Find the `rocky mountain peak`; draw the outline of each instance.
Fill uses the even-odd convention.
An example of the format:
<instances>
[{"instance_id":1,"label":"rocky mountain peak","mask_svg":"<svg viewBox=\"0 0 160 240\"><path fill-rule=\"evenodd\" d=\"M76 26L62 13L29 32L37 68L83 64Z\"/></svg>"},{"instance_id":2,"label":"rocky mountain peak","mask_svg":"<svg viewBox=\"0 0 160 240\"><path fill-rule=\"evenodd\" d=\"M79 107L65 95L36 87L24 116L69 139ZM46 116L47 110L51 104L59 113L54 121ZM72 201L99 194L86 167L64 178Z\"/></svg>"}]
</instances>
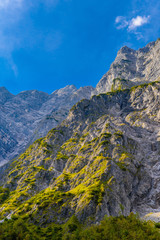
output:
<instances>
[{"instance_id":1,"label":"rocky mountain peak","mask_svg":"<svg viewBox=\"0 0 160 240\"><path fill-rule=\"evenodd\" d=\"M51 95L51 96L56 94L57 95L59 96L63 94L70 94L76 91L77 89L75 85L69 85L65 86L65 87L54 91Z\"/></svg>"},{"instance_id":2,"label":"rocky mountain peak","mask_svg":"<svg viewBox=\"0 0 160 240\"><path fill-rule=\"evenodd\" d=\"M0 87L0 103L3 104L8 100L12 98L14 95L9 92L5 87Z\"/></svg>"},{"instance_id":3,"label":"rocky mountain peak","mask_svg":"<svg viewBox=\"0 0 160 240\"><path fill-rule=\"evenodd\" d=\"M68 85L61 89L55 91L51 94L46 93L41 91L33 90L23 91L16 95L12 95L6 88L2 87L0 89L0 113L1 117L0 128L0 166L1 166L21 152L26 146L30 144L37 139L46 135L49 130L56 126L64 120L67 116L70 109L73 105L79 101L84 98L90 98L92 93L93 89L92 87L86 87L78 89L73 85Z\"/></svg>"},{"instance_id":4,"label":"rocky mountain peak","mask_svg":"<svg viewBox=\"0 0 160 240\"><path fill-rule=\"evenodd\" d=\"M150 82L154 81L159 77L160 73L160 43L159 38L156 42L152 42L146 45L146 47L136 50L130 48L126 46L122 47L118 52L114 62L111 65L109 71L105 74L97 85L96 88L97 92L101 93L111 91L112 86L114 78L119 78L128 80L132 81L136 84L137 82L137 85L141 83Z\"/></svg>"},{"instance_id":5,"label":"rocky mountain peak","mask_svg":"<svg viewBox=\"0 0 160 240\"><path fill-rule=\"evenodd\" d=\"M31 98L33 99L34 98L46 98L46 100L49 94L41 91L35 90L26 90L28 91L23 91L16 95L17 98L20 98L27 101L28 100Z\"/></svg>"},{"instance_id":6,"label":"rocky mountain peak","mask_svg":"<svg viewBox=\"0 0 160 240\"><path fill-rule=\"evenodd\" d=\"M0 92L8 92L9 94L9 92L6 88L2 86L1 88L0 86Z\"/></svg>"},{"instance_id":7,"label":"rocky mountain peak","mask_svg":"<svg viewBox=\"0 0 160 240\"><path fill-rule=\"evenodd\" d=\"M159 40L148 43L145 47L138 49L139 52L143 52L144 53L148 52L154 47L157 42L158 44L158 41Z\"/></svg>"},{"instance_id":8,"label":"rocky mountain peak","mask_svg":"<svg viewBox=\"0 0 160 240\"><path fill-rule=\"evenodd\" d=\"M120 54L133 53L137 52L135 51L137 50L132 49L127 46L123 46L118 52L117 55Z\"/></svg>"}]
</instances>

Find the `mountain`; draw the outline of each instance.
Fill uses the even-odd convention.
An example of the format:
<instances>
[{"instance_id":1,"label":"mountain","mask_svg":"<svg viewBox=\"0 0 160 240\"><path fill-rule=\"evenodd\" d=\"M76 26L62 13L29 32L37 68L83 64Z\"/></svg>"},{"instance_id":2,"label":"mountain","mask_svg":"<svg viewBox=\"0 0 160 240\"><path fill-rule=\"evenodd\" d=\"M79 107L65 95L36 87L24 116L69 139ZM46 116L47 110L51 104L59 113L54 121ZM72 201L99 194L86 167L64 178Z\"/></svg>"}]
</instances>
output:
<instances>
[{"instance_id":1,"label":"mountain","mask_svg":"<svg viewBox=\"0 0 160 240\"><path fill-rule=\"evenodd\" d=\"M55 91L50 95L35 90L25 91L20 93L15 96L2 86L0 89L0 112L1 116L0 125L0 167L23 151L28 146L37 139L46 135L48 131L62 122L66 118L71 107L83 98L89 99L91 96L106 92L127 89L140 84L155 81L160 75L160 43L159 39L157 41L150 43L145 47L138 50L134 50L125 46L120 49L115 60L111 65L110 69L102 78L97 85L95 89L92 87L82 87L78 90L74 85L66 86L66 87Z\"/></svg>"},{"instance_id":2,"label":"mountain","mask_svg":"<svg viewBox=\"0 0 160 240\"><path fill-rule=\"evenodd\" d=\"M0 166L2 166L17 155L24 150L26 146L31 144L35 140L40 137L45 136L49 130L56 126L63 121L66 117L70 109L75 103L84 98L90 98L93 87L85 87L78 89L73 85L71 85L64 88L57 90L50 95L46 93L35 90L24 91L16 95L11 94L8 90L3 87L0 88L0 113L1 117L0 122Z\"/></svg>"},{"instance_id":3,"label":"mountain","mask_svg":"<svg viewBox=\"0 0 160 240\"><path fill-rule=\"evenodd\" d=\"M4 218L25 219L28 223L44 227L54 224L65 224L76 217L78 221L87 225L94 223L98 224L106 216L118 216L122 214L127 217L131 212L136 213L143 217L154 212L154 217L159 216L160 208L159 190L160 180L159 170L160 166L160 75L160 41L158 40L137 51L125 47L120 50L110 69L100 81L95 89L88 87L77 89L73 86L58 90L49 95L34 91L21 93L16 96L10 95L10 99L2 105L9 108L9 116L14 116L14 125L17 119L19 126L15 132L30 131L31 133L25 144L32 143L23 153L13 160L11 160L9 165L1 177L0 198L0 217L4 222ZM88 98L80 101L71 108L68 116L64 109L68 109L79 99ZM52 127L54 122L61 123L49 131L44 138L45 131ZM19 144L12 142L15 149ZM42 135L43 137L35 141L33 140ZM61 116L67 117L63 122ZM25 120L23 127L19 124ZM13 124L12 133L16 130ZM18 105L21 112L17 111ZM40 97L40 101L35 100ZM2 124L6 125L5 120Z\"/></svg>"},{"instance_id":4,"label":"mountain","mask_svg":"<svg viewBox=\"0 0 160 240\"><path fill-rule=\"evenodd\" d=\"M149 43L147 46L138 50L134 50L126 46L122 47L118 52L117 56L115 60L111 65L110 69L109 70L102 78L99 82L96 87L97 92L101 93L105 93L106 92L111 91L113 80L117 78L123 79L131 81L131 85L136 85L140 84L144 82L151 82L157 80L158 77L160 77L160 39L157 40L157 41Z\"/></svg>"},{"instance_id":5,"label":"mountain","mask_svg":"<svg viewBox=\"0 0 160 240\"><path fill-rule=\"evenodd\" d=\"M149 212L159 211L159 193L158 188L160 181L159 169L160 147L160 113L159 109L160 97L160 82L156 81L148 84L141 85L124 90L119 90L112 92L94 96L89 100L85 99L75 105L71 110L66 120L57 127L48 132L46 137L37 140L17 159L12 164L3 177L1 183L9 192L6 199L1 206L0 210L2 219L10 214L14 214L18 216L29 216L33 223L42 225L46 225L52 222L61 223L65 223L74 213L82 223L86 221L89 223L98 222L106 215L118 216L120 212L127 216L130 212L138 212L142 216Z\"/></svg>"}]
</instances>

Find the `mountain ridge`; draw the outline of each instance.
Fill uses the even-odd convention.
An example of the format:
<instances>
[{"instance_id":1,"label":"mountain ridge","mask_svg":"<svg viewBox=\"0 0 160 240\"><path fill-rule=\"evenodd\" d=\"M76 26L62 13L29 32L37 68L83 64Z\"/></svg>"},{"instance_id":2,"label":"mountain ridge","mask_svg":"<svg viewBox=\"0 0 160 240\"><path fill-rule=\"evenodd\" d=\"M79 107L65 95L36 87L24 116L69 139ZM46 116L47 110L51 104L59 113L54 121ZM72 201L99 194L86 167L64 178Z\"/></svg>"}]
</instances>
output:
<instances>
[{"instance_id":1,"label":"mountain ridge","mask_svg":"<svg viewBox=\"0 0 160 240\"><path fill-rule=\"evenodd\" d=\"M0 166L1 166L11 159L24 150L27 145L31 143L38 138L46 135L48 131L59 123L63 121L67 115L69 110L75 103L83 98L90 98L93 87L83 88L77 89L75 86L71 85L56 91L49 95L49 94L41 91L33 90L23 91L15 95L11 94L6 88L2 87L0 93L0 103L1 125L0 133L2 137L0 141L0 151L1 155L0 162ZM44 128L40 128L42 125L42 121Z\"/></svg>"},{"instance_id":2,"label":"mountain ridge","mask_svg":"<svg viewBox=\"0 0 160 240\"><path fill-rule=\"evenodd\" d=\"M151 83L135 86L130 89L119 90L112 92L92 97L90 100L83 100L76 104L71 110L66 120L62 122L59 126L49 132L45 138L40 139L35 142L16 160L11 165L2 181L3 186L10 189L10 195L1 207L1 217L7 216L12 213L18 216L24 216L29 214L33 222L43 226L52 222L59 223L65 223L74 213L81 222L87 221L91 223L99 222L103 218L105 214L109 215L116 216L121 212L126 216L131 212L139 212L142 216L151 211L155 210L159 211L158 201L159 197L156 187L159 183L160 179L157 169L159 165L159 134L160 114L159 110L160 94L160 81Z\"/></svg>"},{"instance_id":3,"label":"mountain ridge","mask_svg":"<svg viewBox=\"0 0 160 240\"><path fill-rule=\"evenodd\" d=\"M99 82L96 87L97 92L101 93L106 92L111 90L112 83L115 78L119 78L129 80L135 82L138 84L145 82L155 81L160 75L160 70L159 61L160 56L159 52L160 46L160 41L158 38L158 40L147 44L144 48L141 48L137 50L132 49L126 46L123 47L118 51L117 56L114 61L111 65L109 71L105 74L103 76Z\"/></svg>"},{"instance_id":4,"label":"mountain ridge","mask_svg":"<svg viewBox=\"0 0 160 240\"><path fill-rule=\"evenodd\" d=\"M75 103L84 98L89 99L91 96L111 91L130 88L137 85L154 81L160 76L160 56L159 52L160 48L160 43L159 39L157 41L149 43L143 48L135 50L125 46L120 49L115 60L112 64L108 72L104 75L95 88L91 87L82 87L78 89L73 85L69 85L65 87L55 91L50 94L35 90L22 91L16 95L11 94L5 87L1 87L0 96L0 113L2 117L2 127L1 134L2 138L0 144L0 154L1 152L0 167L9 160L13 158L21 152L30 144L37 139L46 135L48 131L62 122L67 116L70 109Z\"/></svg>"},{"instance_id":5,"label":"mountain ridge","mask_svg":"<svg viewBox=\"0 0 160 240\"><path fill-rule=\"evenodd\" d=\"M102 78L95 89L91 87L84 87L77 90L73 85L55 91L50 95L33 90L20 93L15 97L12 96L9 100L12 104L5 103L3 107L9 108L9 116L13 117L21 131L22 122L28 127L34 129L30 135L29 147L18 157L11 161L3 175L1 183L7 196L0 206L0 215L2 219L11 215L19 217L30 216L33 223L43 226L53 222L63 224L75 214L81 222L87 221L91 223L100 222L105 215L117 216L121 213L126 216L133 212L137 212L142 216L152 212L160 212L158 189L160 178L159 174L160 120L160 112L159 108L160 98L160 66L159 62L160 56L160 40L155 42L149 44L144 48L135 51L127 47L121 48L109 71ZM12 141L8 143L15 149L20 142ZM20 111L11 111L9 107L18 106ZM2 117L1 133L5 128L5 122ZM6 138L4 144L10 140L6 132ZM10 127L15 127L13 122ZM34 104L36 99L40 100Z\"/></svg>"}]
</instances>

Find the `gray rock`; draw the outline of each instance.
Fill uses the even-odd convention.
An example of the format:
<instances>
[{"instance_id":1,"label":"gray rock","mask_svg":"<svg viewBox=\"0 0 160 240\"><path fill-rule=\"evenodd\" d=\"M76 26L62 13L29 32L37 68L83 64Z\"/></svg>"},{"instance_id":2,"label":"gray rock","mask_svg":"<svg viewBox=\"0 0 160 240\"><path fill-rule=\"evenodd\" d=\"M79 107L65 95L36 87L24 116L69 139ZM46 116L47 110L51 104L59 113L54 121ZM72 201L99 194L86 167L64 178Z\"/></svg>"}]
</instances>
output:
<instances>
[{"instance_id":1,"label":"gray rock","mask_svg":"<svg viewBox=\"0 0 160 240\"><path fill-rule=\"evenodd\" d=\"M20 153L35 140L46 135L48 131L56 126L62 122L66 118L71 107L77 102L84 98L90 98L94 87L85 87L78 89L74 85L69 85L64 88L54 91L50 96L46 93L35 90L24 91L16 95L11 94L8 90L3 87L0 88L0 151L0 167L1 167Z\"/></svg>"},{"instance_id":2,"label":"gray rock","mask_svg":"<svg viewBox=\"0 0 160 240\"><path fill-rule=\"evenodd\" d=\"M160 75L160 39L155 42L149 43L147 46L138 50L134 50L126 46L121 48L118 52L117 56L115 60L111 65L109 71L105 74L97 85L96 88L97 92L102 93L106 92L111 91L112 84L114 79L117 78L129 80L138 85L138 84L142 83L155 81Z\"/></svg>"},{"instance_id":3,"label":"gray rock","mask_svg":"<svg viewBox=\"0 0 160 240\"><path fill-rule=\"evenodd\" d=\"M86 99L76 104L71 110L67 118L57 127L49 132L45 138L36 141L16 161L6 172L0 183L5 187L7 187L12 191L16 190L14 195L7 200L7 209L13 210L14 213L20 210L12 202L12 197L18 202L20 198L22 206L25 206L25 201L33 196L41 201L35 207L34 203L30 210L26 209L25 215L29 210L33 215L34 220L40 219L39 224L54 222L62 223L75 213L81 222L86 221L99 222L103 218L105 214L110 215L117 216L121 214L127 215L131 212L138 212L142 217L150 212L159 212L160 208L160 195L159 191L160 183L160 152L159 148L160 144L160 82L154 82L145 85L133 87L134 88L94 96L89 100ZM4 217L6 206L5 204L0 207L0 212ZM25 199L24 196L23 191L25 191ZM43 204L39 208L39 204Z\"/></svg>"}]
</instances>

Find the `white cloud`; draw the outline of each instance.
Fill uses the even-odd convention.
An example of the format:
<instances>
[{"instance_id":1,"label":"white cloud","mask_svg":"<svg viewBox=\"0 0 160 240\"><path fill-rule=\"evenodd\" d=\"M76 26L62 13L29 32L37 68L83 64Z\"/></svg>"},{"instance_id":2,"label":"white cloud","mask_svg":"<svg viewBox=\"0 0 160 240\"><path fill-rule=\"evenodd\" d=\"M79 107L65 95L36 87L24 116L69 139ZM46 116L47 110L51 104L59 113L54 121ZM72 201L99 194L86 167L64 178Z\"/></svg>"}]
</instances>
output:
<instances>
[{"instance_id":1,"label":"white cloud","mask_svg":"<svg viewBox=\"0 0 160 240\"><path fill-rule=\"evenodd\" d=\"M38 0L34 1L24 0L0 0L0 58L5 58L8 62L15 75L19 74L18 73L18 69L14 61L13 55L15 50L22 48L31 48L39 46L46 51L53 51L57 49L61 44L62 40L62 36L60 32L56 31L50 32L49 33L41 32L41 30L36 29L32 23L32 19L27 15L28 11L37 7L42 3L47 9L51 9L51 7L56 7L60 0ZM27 19L28 23L26 26L24 24Z\"/></svg>"},{"instance_id":2,"label":"white cloud","mask_svg":"<svg viewBox=\"0 0 160 240\"><path fill-rule=\"evenodd\" d=\"M128 22L125 17L121 16L117 16L115 20L116 26L117 24L117 29L121 29L127 27L128 26Z\"/></svg>"},{"instance_id":3,"label":"white cloud","mask_svg":"<svg viewBox=\"0 0 160 240\"><path fill-rule=\"evenodd\" d=\"M136 29L136 28L148 23L150 18L150 16L146 16L148 17L144 16L143 17L141 16L137 16L136 18L132 18L130 22L129 23L128 30L132 30Z\"/></svg>"},{"instance_id":4,"label":"white cloud","mask_svg":"<svg viewBox=\"0 0 160 240\"><path fill-rule=\"evenodd\" d=\"M127 18L123 16L117 16L115 20L116 28L119 29L127 28L128 31L133 31L137 29L139 27L143 26L143 25L148 23L150 19L150 16L138 16L134 18L127 20Z\"/></svg>"}]
</instances>

